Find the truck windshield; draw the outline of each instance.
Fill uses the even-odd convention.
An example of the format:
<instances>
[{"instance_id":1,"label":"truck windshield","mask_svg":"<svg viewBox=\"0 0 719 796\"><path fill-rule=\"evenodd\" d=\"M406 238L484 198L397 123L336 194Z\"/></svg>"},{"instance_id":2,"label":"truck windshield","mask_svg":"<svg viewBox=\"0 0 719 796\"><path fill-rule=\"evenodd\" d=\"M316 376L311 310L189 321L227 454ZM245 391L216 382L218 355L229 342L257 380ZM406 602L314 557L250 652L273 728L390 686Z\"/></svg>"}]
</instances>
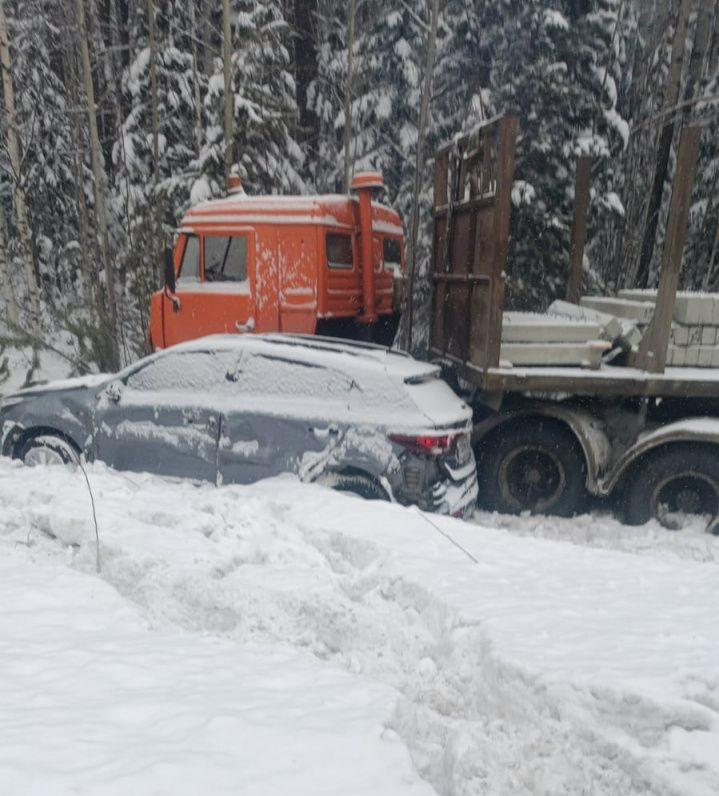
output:
<instances>
[{"instance_id":1,"label":"truck windshield","mask_svg":"<svg viewBox=\"0 0 719 796\"><path fill-rule=\"evenodd\" d=\"M223 281L245 281L247 277L247 236L206 236L204 240L205 250L204 275L205 280L210 282Z\"/></svg>"}]
</instances>

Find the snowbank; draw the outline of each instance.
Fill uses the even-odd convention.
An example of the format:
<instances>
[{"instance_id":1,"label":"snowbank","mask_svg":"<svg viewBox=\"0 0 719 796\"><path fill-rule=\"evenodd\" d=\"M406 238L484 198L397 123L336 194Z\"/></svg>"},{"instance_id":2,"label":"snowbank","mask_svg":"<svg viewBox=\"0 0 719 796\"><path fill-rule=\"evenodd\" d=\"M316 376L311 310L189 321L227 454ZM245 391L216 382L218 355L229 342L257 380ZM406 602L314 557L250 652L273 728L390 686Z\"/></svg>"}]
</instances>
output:
<instances>
[{"instance_id":1,"label":"snowbank","mask_svg":"<svg viewBox=\"0 0 719 796\"><path fill-rule=\"evenodd\" d=\"M442 796L489 794L716 794L719 784L719 624L716 620L719 573L715 556L703 562L530 538L386 504L365 502L286 479L219 489L90 468L102 540L102 575L96 578L88 497L80 474L57 469L29 470L0 459L0 559L11 562L0 575L11 584L0 597L17 611L0 629L0 642L11 645L0 656L0 733L11 752L0 758L0 775L23 791L36 780L111 792L121 771L131 770L133 792L146 792L159 783L193 787L186 750L207 750L208 793L249 764L257 783L287 784L252 745L251 717L267 731L263 742L275 749L300 735L308 741L291 754L312 784L305 792L320 793L326 781L315 766L339 772L329 793L424 793L418 774ZM93 632L99 652L109 651L95 678L79 668ZM246 714L255 692L246 679L278 694ZM357 721L344 722L345 696L356 709ZM56 728L79 726L65 744ZM326 736L313 735L317 710ZM51 705L57 706L47 733L42 729ZM131 729L121 723L127 694ZM166 685L184 683L174 698ZM275 659L291 672L282 680ZM34 738L38 731L49 741L47 749ZM338 706L322 719L321 705ZM243 743L255 751L244 761ZM354 770L368 773L358 785ZM67 588L65 603L54 594ZM298 699L307 714L298 719ZM415 769L406 766L405 746Z\"/></svg>"}]
</instances>

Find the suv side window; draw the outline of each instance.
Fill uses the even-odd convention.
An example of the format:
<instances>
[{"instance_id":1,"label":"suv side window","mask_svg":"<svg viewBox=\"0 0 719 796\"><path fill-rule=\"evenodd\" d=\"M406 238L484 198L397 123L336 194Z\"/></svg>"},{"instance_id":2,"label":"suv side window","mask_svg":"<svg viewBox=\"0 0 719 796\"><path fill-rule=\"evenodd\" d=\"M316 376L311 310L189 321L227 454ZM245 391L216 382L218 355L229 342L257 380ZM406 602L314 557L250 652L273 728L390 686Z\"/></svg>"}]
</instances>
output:
<instances>
[{"instance_id":1,"label":"suv side window","mask_svg":"<svg viewBox=\"0 0 719 796\"><path fill-rule=\"evenodd\" d=\"M330 268L335 269L353 269L353 254L352 239L351 235L331 233L326 235L326 245L327 263Z\"/></svg>"},{"instance_id":2,"label":"suv side window","mask_svg":"<svg viewBox=\"0 0 719 796\"><path fill-rule=\"evenodd\" d=\"M295 398L299 396L328 400L346 396L354 386L352 379L343 373L330 368L279 357L244 353L232 378L241 393L257 395L264 394L279 398Z\"/></svg>"},{"instance_id":3,"label":"suv side window","mask_svg":"<svg viewBox=\"0 0 719 796\"><path fill-rule=\"evenodd\" d=\"M237 352L227 351L191 351L164 354L129 375L126 382L128 388L142 392L152 392L172 390L185 393L196 392L205 395L210 391L229 390L232 384L228 379L228 373L233 373L236 369L239 356Z\"/></svg>"},{"instance_id":4,"label":"suv side window","mask_svg":"<svg viewBox=\"0 0 719 796\"><path fill-rule=\"evenodd\" d=\"M199 281L200 265L200 247L199 238L194 235L187 235L183 257L178 277L178 283L194 283Z\"/></svg>"},{"instance_id":5,"label":"suv side window","mask_svg":"<svg viewBox=\"0 0 719 796\"><path fill-rule=\"evenodd\" d=\"M247 236L204 236L204 277L206 282L215 282L226 281L241 282L247 280Z\"/></svg>"}]
</instances>

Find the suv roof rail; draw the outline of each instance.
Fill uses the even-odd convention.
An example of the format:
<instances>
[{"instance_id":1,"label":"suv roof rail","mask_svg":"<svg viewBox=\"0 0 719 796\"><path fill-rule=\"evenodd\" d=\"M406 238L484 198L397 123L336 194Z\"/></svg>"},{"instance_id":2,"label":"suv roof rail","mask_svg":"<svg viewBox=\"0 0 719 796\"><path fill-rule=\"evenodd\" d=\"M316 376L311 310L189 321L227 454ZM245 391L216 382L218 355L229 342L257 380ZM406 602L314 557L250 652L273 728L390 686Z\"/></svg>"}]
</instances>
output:
<instances>
[{"instance_id":1,"label":"suv roof rail","mask_svg":"<svg viewBox=\"0 0 719 796\"><path fill-rule=\"evenodd\" d=\"M323 348L327 350L344 350L349 353L357 354L363 351L389 354L409 358L410 356L407 352L372 343L328 336L290 333L286 334L280 333L257 334L256 336L269 341L289 344L302 345L314 348Z\"/></svg>"}]
</instances>

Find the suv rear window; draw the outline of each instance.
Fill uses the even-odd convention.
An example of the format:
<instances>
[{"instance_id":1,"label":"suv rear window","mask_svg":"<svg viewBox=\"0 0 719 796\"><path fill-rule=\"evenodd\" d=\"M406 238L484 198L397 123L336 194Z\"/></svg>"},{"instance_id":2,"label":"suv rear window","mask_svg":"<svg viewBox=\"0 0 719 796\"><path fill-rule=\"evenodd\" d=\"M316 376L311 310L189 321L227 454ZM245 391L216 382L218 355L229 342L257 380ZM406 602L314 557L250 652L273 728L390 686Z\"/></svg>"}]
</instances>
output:
<instances>
[{"instance_id":1,"label":"suv rear window","mask_svg":"<svg viewBox=\"0 0 719 796\"><path fill-rule=\"evenodd\" d=\"M331 268L352 269L353 265L352 239L350 235L334 234L328 234L326 238L327 265Z\"/></svg>"}]
</instances>

